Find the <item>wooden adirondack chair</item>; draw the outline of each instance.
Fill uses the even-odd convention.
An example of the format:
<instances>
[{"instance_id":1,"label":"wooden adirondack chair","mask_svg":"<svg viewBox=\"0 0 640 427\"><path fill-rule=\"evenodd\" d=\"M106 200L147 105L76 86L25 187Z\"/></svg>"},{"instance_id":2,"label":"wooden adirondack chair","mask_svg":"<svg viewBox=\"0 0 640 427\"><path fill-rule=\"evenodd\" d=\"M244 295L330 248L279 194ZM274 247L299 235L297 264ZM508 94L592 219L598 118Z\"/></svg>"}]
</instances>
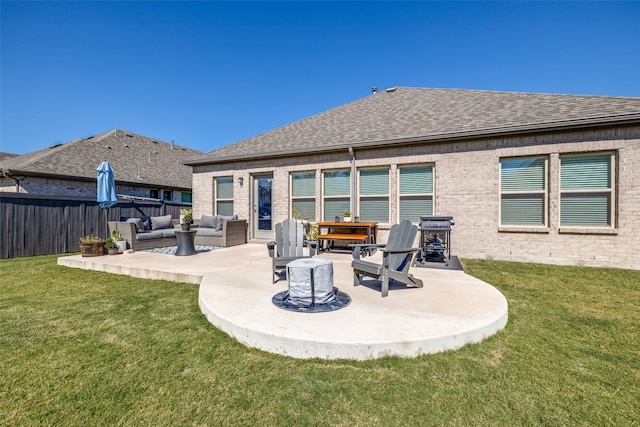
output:
<instances>
[{"instance_id":1,"label":"wooden adirondack chair","mask_svg":"<svg viewBox=\"0 0 640 427\"><path fill-rule=\"evenodd\" d=\"M312 257L315 253L315 247L309 246L309 255L304 255L303 251L304 245L304 227L298 220L289 219L275 225L275 234L276 240L271 242L267 243L269 254L272 259L273 283L276 283L279 278L278 273L285 269L287 264L296 259Z\"/></svg>"},{"instance_id":2,"label":"wooden adirondack chair","mask_svg":"<svg viewBox=\"0 0 640 427\"><path fill-rule=\"evenodd\" d=\"M423 287L423 281L416 278L408 272L414 256L421 249L412 247L418 230L410 221L404 220L400 224L396 224L391 227L387 244L382 249L380 245L354 245L354 259L351 264L354 271L354 286L360 285L360 277L364 275L381 281L382 298L388 296L389 280L395 280L414 287ZM359 259L359 253L364 252L369 248L377 248L383 252L383 264L377 264Z\"/></svg>"}]
</instances>

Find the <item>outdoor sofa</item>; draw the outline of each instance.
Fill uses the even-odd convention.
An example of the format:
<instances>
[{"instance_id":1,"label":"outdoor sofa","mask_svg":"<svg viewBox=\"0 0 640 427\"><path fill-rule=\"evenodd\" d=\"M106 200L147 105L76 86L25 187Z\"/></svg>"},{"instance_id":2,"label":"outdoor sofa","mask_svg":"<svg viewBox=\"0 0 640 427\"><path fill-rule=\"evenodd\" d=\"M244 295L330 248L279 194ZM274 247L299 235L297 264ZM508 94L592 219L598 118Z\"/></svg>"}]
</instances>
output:
<instances>
[{"instance_id":1,"label":"outdoor sofa","mask_svg":"<svg viewBox=\"0 0 640 427\"><path fill-rule=\"evenodd\" d=\"M115 230L119 231L121 235L127 242L127 248L135 251L170 246L174 246L178 243L175 234L175 226L179 223L179 219L172 219L170 215L154 217L122 218L121 221L108 221L109 235Z\"/></svg>"},{"instance_id":2,"label":"outdoor sofa","mask_svg":"<svg viewBox=\"0 0 640 427\"><path fill-rule=\"evenodd\" d=\"M156 217L121 218L121 221L108 221L109 235L114 230L118 230L127 243L127 248L136 251L177 245L175 231L180 228L179 219L172 219L170 215ZM203 216L199 223L193 224L192 229L197 232L194 241L195 245L204 245L220 247L225 247L247 243L247 220L239 220L235 214L233 217L215 216Z\"/></svg>"},{"instance_id":3,"label":"outdoor sofa","mask_svg":"<svg viewBox=\"0 0 640 427\"><path fill-rule=\"evenodd\" d=\"M247 243L247 221L244 219L238 219L238 215L228 216L217 215L215 216L203 215L200 220L195 229L197 230L194 242L197 245L203 245L221 247L228 247Z\"/></svg>"}]
</instances>

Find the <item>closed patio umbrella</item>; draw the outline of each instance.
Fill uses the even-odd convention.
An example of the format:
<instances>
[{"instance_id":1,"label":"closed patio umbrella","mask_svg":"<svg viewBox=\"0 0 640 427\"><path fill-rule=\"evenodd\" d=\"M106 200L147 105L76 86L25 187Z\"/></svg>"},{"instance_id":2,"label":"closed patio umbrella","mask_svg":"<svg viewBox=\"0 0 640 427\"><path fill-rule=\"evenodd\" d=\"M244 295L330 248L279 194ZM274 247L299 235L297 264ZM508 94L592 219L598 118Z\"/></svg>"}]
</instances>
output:
<instances>
[{"instance_id":1,"label":"closed patio umbrella","mask_svg":"<svg viewBox=\"0 0 640 427\"><path fill-rule=\"evenodd\" d=\"M97 200L102 208L107 208L107 223L108 221L108 209L118 203L115 187L115 182L113 169L107 161L103 161L97 169ZM108 224L107 229L108 231Z\"/></svg>"},{"instance_id":2,"label":"closed patio umbrella","mask_svg":"<svg viewBox=\"0 0 640 427\"><path fill-rule=\"evenodd\" d=\"M115 182L113 169L107 161L103 161L97 169L97 200L102 208L108 208L114 206L118 201L115 188Z\"/></svg>"}]
</instances>

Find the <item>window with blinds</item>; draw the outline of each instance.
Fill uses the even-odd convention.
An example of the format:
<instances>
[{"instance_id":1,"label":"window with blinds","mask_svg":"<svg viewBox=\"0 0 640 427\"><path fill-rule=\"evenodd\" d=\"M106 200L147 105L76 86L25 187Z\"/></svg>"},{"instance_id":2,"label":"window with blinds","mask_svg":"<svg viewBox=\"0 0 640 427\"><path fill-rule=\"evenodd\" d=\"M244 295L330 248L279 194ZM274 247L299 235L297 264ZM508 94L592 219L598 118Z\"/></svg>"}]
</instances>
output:
<instances>
[{"instance_id":1,"label":"window with blinds","mask_svg":"<svg viewBox=\"0 0 640 427\"><path fill-rule=\"evenodd\" d=\"M548 157L525 157L504 159L500 160L500 187L501 191L500 206L500 225L506 225L547 226L548 191L547 184Z\"/></svg>"},{"instance_id":2,"label":"window with blinds","mask_svg":"<svg viewBox=\"0 0 640 427\"><path fill-rule=\"evenodd\" d=\"M361 221L373 221L387 223L389 222L389 169L361 169L359 172L359 187L358 191L359 199L359 216Z\"/></svg>"},{"instance_id":3,"label":"window with blinds","mask_svg":"<svg viewBox=\"0 0 640 427\"><path fill-rule=\"evenodd\" d=\"M315 202L315 178L316 176L314 172L299 172L290 174L291 198L292 217L294 212L297 218L311 221L315 221L316 217Z\"/></svg>"},{"instance_id":4,"label":"window with blinds","mask_svg":"<svg viewBox=\"0 0 640 427\"><path fill-rule=\"evenodd\" d=\"M399 220L409 220L415 223L420 222L420 216L433 215L433 165L417 165L415 166L401 166L398 173L399 199Z\"/></svg>"},{"instance_id":5,"label":"window with blinds","mask_svg":"<svg viewBox=\"0 0 640 427\"><path fill-rule=\"evenodd\" d=\"M350 170L343 170L325 171L323 175L324 180L323 185L323 203L324 209L323 216L324 220L330 221L338 217L342 218L342 211L350 209L350 189L351 181Z\"/></svg>"},{"instance_id":6,"label":"window with blinds","mask_svg":"<svg viewBox=\"0 0 640 427\"><path fill-rule=\"evenodd\" d=\"M215 208L215 214L229 216L233 215L234 208L233 207L233 177L220 177L214 179L215 187L214 192L215 196L215 200L214 204Z\"/></svg>"},{"instance_id":7,"label":"window with blinds","mask_svg":"<svg viewBox=\"0 0 640 427\"><path fill-rule=\"evenodd\" d=\"M560 160L560 226L596 226L611 227L614 223L613 213L614 197L614 155L610 153L598 153L594 154L561 155Z\"/></svg>"},{"instance_id":8,"label":"window with blinds","mask_svg":"<svg viewBox=\"0 0 640 427\"><path fill-rule=\"evenodd\" d=\"M181 195L181 202L186 203L192 203L192 193L190 192L182 192Z\"/></svg>"}]
</instances>

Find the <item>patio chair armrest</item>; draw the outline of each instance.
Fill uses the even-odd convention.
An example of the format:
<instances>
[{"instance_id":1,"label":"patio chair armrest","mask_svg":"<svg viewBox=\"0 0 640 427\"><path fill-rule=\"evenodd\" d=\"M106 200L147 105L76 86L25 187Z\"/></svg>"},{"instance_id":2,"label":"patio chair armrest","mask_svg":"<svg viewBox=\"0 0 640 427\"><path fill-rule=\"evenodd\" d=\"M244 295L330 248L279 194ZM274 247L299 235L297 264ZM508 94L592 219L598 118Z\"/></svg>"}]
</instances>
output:
<instances>
[{"instance_id":1,"label":"patio chair armrest","mask_svg":"<svg viewBox=\"0 0 640 427\"><path fill-rule=\"evenodd\" d=\"M353 259L360 259L361 256L372 255L378 249L383 248L386 244L374 244L370 243L368 244L350 244L347 246L352 247L352 255Z\"/></svg>"},{"instance_id":2,"label":"patio chair armrest","mask_svg":"<svg viewBox=\"0 0 640 427\"><path fill-rule=\"evenodd\" d=\"M247 221L244 219L232 220L228 220L224 219L222 229L226 247L227 246L232 246L247 243Z\"/></svg>"},{"instance_id":3,"label":"patio chair armrest","mask_svg":"<svg viewBox=\"0 0 640 427\"><path fill-rule=\"evenodd\" d=\"M403 253L419 252L422 249L418 248L398 248L392 249L382 248L381 251L386 254Z\"/></svg>"},{"instance_id":4,"label":"patio chair armrest","mask_svg":"<svg viewBox=\"0 0 640 427\"><path fill-rule=\"evenodd\" d=\"M135 224L131 222L117 221L108 221L108 231L110 236L114 229L115 230L119 231L121 235L125 240L129 242L130 246L132 241L135 240L137 232Z\"/></svg>"},{"instance_id":5,"label":"patio chair armrest","mask_svg":"<svg viewBox=\"0 0 640 427\"><path fill-rule=\"evenodd\" d=\"M305 243L308 246L310 255L312 258L317 253L318 243L318 241L316 240L306 240Z\"/></svg>"}]
</instances>

